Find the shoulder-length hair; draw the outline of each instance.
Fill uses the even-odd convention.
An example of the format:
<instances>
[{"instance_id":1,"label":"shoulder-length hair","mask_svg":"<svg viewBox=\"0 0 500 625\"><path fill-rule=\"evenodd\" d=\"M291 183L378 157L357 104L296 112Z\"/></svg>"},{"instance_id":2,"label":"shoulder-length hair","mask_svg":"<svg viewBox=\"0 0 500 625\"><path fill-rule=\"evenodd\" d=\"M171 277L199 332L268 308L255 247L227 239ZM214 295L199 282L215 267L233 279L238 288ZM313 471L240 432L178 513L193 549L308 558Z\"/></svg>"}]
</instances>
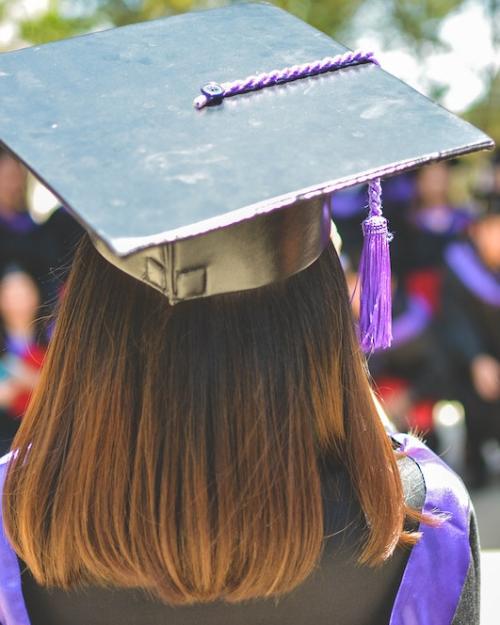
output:
<instances>
[{"instance_id":1,"label":"shoulder-length hair","mask_svg":"<svg viewBox=\"0 0 500 625\"><path fill-rule=\"evenodd\" d=\"M143 587L171 605L222 599L230 602L285 593L301 583L319 562L324 536L321 472L326 463L340 463L347 469L366 519L366 542L360 546L359 561L372 566L383 562L398 545L414 543L415 536L404 531L406 510L395 453L374 406L363 357L358 348L344 275L332 244L311 267L282 282L254 290L185 302L172 307L162 295L105 262L85 236L75 257L42 375L14 443L15 452L9 466L3 497L4 521L8 537L39 583L66 588L89 584Z\"/></svg>"}]
</instances>

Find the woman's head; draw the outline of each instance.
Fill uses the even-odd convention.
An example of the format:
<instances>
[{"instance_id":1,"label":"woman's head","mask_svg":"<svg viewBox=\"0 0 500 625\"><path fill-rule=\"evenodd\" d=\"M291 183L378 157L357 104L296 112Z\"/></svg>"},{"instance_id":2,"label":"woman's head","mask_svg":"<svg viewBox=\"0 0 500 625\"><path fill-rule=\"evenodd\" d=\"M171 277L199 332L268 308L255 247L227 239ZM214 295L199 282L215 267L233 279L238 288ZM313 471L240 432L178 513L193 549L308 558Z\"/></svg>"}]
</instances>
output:
<instances>
[{"instance_id":1,"label":"woman's head","mask_svg":"<svg viewBox=\"0 0 500 625\"><path fill-rule=\"evenodd\" d=\"M41 303L40 291L36 283L32 277L20 267L16 266L12 266L7 269L0 278L0 322L7 331L26 333L34 330L34 322Z\"/></svg>"},{"instance_id":2,"label":"woman's head","mask_svg":"<svg viewBox=\"0 0 500 625\"><path fill-rule=\"evenodd\" d=\"M471 237L483 261L491 270L496 271L500 270L500 214L496 213L491 213L485 215L470 226L470 231Z\"/></svg>"},{"instance_id":3,"label":"woman's head","mask_svg":"<svg viewBox=\"0 0 500 625\"><path fill-rule=\"evenodd\" d=\"M418 200L419 206L423 208L445 205L448 201L448 197L450 181L450 167L447 162L441 161L423 167L417 172L416 181L416 193Z\"/></svg>"},{"instance_id":4,"label":"woman's head","mask_svg":"<svg viewBox=\"0 0 500 625\"><path fill-rule=\"evenodd\" d=\"M377 415L356 340L344 276L332 244L310 268L285 281L259 289L186 302L171 307L162 295L106 263L85 237L75 258L42 378L14 444L19 449L9 470L4 496L6 529L16 549L40 582L68 587L76 583L92 582L146 587L169 603L184 603L222 599L232 601L283 593L300 583L316 565L324 539L320 473L330 461L341 462L348 470L367 519L367 539L359 558L373 565L382 561L398 542L412 540L402 533L405 513L401 485L392 448Z\"/></svg>"},{"instance_id":5,"label":"woman's head","mask_svg":"<svg viewBox=\"0 0 500 625\"><path fill-rule=\"evenodd\" d=\"M25 201L27 182L27 173L24 166L7 152L0 148L0 214L7 216L25 208Z\"/></svg>"}]
</instances>

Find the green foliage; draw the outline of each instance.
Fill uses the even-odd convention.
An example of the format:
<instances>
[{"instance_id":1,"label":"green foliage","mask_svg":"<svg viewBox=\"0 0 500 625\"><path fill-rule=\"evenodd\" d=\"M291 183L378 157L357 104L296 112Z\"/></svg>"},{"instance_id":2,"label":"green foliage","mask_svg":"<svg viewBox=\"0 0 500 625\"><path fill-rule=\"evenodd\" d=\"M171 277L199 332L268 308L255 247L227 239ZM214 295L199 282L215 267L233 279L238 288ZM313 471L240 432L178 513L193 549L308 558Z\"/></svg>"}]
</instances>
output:
<instances>
[{"instance_id":1,"label":"green foliage","mask_svg":"<svg viewBox=\"0 0 500 625\"><path fill-rule=\"evenodd\" d=\"M40 43L81 33L100 24L113 24L118 26L203 7L226 4L229 0L97 0L90 2L83 0L50 0L49 10L40 16L20 21L21 36L31 43ZM379 0L390 25L411 44L418 46L429 42L439 46L438 29L443 18L463 4L465 0ZM373 0L274 0L274 3L331 35L347 29L352 18L361 7L373 4ZM0 0L0 19L4 9L15 4L17 0Z\"/></svg>"},{"instance_id":2,"label":"green foliage","mask_svg":"<svg viewBox=\"0 0 500 625\"><path fill-rule=\"evenodd\" d=\"M26 19L20 22L19 26L21 38L34 44L39 44L70 37L80 34L89 30L94 26L94 21L91 17L85 18L66 18L55 11L51 10L37 18L31 19Z\"/></svg>"},{"instance_id":3,"label":"green foliage","mask_svg":"<svg viewBox=\"0 0 500 625\"><path fill-rule=\"evenodd\" d=\"M0 0L0 21L4 19L7 7L8 1L9 0Z\"/></svg>"},{"instance_id":4,"label":"green foliage","mask_svg":"<svg viewBox=\"0 0 500 625\"><path fill-rule=\"evenodd\" d=\"M227 4L229 0L155 0L96 0L92 3L87 3L82 0L51 0L49 10L42 15L32 18L20 20L19 27L22 38L31 43L38 44L80 34L102 24L112 24L118 26L191 10L195 8ZM335 34L347 24L364 0L274 0L276 4L331 35ZM14 5L17 0L0 0L0 20L2 8Z\"/></svg>"},{"instance_id":5,"label":"green foliage","mask_svg":"<svg viewBox=\"0 0 500 625\"><path fill-rule=\"evenodd\" d=\"M500 145L500 72L496 72L492 77L489 89L484 97L478 102L470 108L465 117L472 123L481 127L486 132L496 141L497 145Z\"/></svg>"},{"instance_id":6,"label":"green foliage","mask_svg":"<svg viewBox=\"0 0 500 625\"><path fill-rule=\"evenodd\" d=\"M454 11L464 4L464 0L426 0L422 1L414 0L393 0L386 3L391 13L392 20L395 26L399 31L407 40L411 44L418 47L425 42L430 42L436 45L443 45L439 38L439 30L442 20L450 13Z\"/></svg>"},{"instance_id":7,"label":"green foliage","mask_svg":"<svg viewBox=\"0 0 500 625\"><path fill-rule=\"evenodd\" d=\"M120 26L132 23L153 19L162 16L187 11L193 8L193 0L146 0L135 2L124 0L101 0L98 4L96 15L105 21Z\"/></svg>"},{"instance_id":8,"label":"green foliage","mask_svg":"<svg viewBox=\"0 0 500 625\"><path fill-rule=\"evenodd\" d=\"M187 11L195 7L193 0L96 0L91 3L80 0L50 0L48 10L40 15L18 20L19 35L29 43L38 44L78 35L103 25L112 25L121 26L127 24L156 18L161 16ZM16 0L0 0L0 19L2 19L2 9L5 13L9 8L16 4Z\"/></svg>"},{"instance_id":9,"label":"green foliage","mask_svg":"<svg viewBox=\"0 0 500 625\"><path fill-rule=\"evenodd\" d=\"M300 18L308 22L317 28L331 35L333 35L341 30L349 21L363 2L363 0L274 0L274 4L283 8Z\"/></svg>"}]
</instances>

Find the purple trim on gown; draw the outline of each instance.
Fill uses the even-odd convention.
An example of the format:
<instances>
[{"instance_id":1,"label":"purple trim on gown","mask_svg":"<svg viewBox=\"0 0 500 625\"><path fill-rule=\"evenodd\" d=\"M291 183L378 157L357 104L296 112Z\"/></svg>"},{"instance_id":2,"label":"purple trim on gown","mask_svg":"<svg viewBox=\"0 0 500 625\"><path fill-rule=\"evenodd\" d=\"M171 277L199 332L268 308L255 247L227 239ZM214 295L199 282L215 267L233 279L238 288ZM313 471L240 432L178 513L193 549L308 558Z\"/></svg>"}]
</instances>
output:
<instances>
[{"instance_id":1,"label":"purple trim on gown","mask_svg":"<svg viewBox=\"0 0 500 625\"><path fill-rule=\"evenodd\" d=\"M25 337L16 337L7 335L5 340L5 344L6 352L19 358L23 358L27 353L29 353L32 342Z\"/></svg>"},{"instance_id":2,"label":"purple trim on gown","mask_svg":"<svg viewBox=\"0 0 500 625\"><path fill-rule=\"evenodd\" d=\"M363 215L367 208L366 193L366 187L358 185L332 194L330 198L330 206L332 218L342 220L351 218L359 215Z\"/></svg>"},{"instance_id":3,"label":"purple trim on gown","mask_svg":"<svg viewBox=\"0 0 500 625\"><path fill-rule=\"evenodd\" d=\"M35 223L28 212L20 212L10 217L6 217L0 214L0 226L3 226L8 231L20 234L25 234L34 230L39 226Z\"/></svg>"},{"instance_id":4,"label":"purple trim on gown","mask_svg":"<svg viewBox=\"0 0 500 625\"><path fill-rule=\"evenodd\" d=\"M0 505L0 623L3 625L30 625L30 621L22 592L21 578L19 564L15 553L8 542L4 532L3 523L3 518ZM3 486L8 463L12 454L6 454L0 461L0 503L3 492Z\"/></svg>"},{"instance_id":5,"label":"purple trim on gown","mask_svg":"<svg viewBox=\"0 0 500 625\"><path fill-rule=\"evenodd\" d=\"M500 307L500 273L496 274L489 270L482 262L477 253L470 243L464 242L458 242L450 244L445 252L445 258L446 262L450 268L463 285L479 299L494 307Z\"/></svg>"},{"instance_id":6,"label":"purple trim on gown","mask_svg":"<svg viewBox=\"0 0 500 625\"><path fill-rule=\"evenodd\" d=\"M432 317L432 312L430 307L424 298L417 296L409 295L407 299L407 305L406 310L393 319L392 330L393 339L391 349L396 348L418 336L427 328Z\"/></svg>"},{"instance_id":7,"label":"purple trim on gown","mask_svg":"<svg viewBox=\"0 0 500 625\"><path fill-rule=\"evenodd\" d=\"M421 539L412 549L396 598L391 616L390 625L451 625L459 603L471 560L469 537L470 509L470 500L466 489L459 477L437 456L416 438L405 434L397 434L392 437L400 444L403 452L416 461L423 475L426 487L426 493L423 511L428 514L438 512L446 514L445 520L438 526L420 525Z\"/></svg>"},{"instance_id":8,"label":"purple trim on gown","mask_svg":"<svg viewBox=\"0 0 500 625\"><path fill-rule=\"evenodd\" d=\"M460 234L473 220L473 213L466 209L444 205L442 206L437 206L414 212L411 219L415 227L421 231L440 236L444 235L447 236Z\"/></svg>"},{"instance_id":9,"label":"purple trim on gown","mask_svg":"<svg viewBox=\"0 0 500 625\"><path fill-rule=\"evenodd\" d=\"M450 625L458 606L471 559L469 541L469 526L470 500L461 480L432 452L418 440L406 434L395 434L394 438L402 445L402 450L415 460L422 471L426 485L424 511L430 513L437 510L448 513L449 517L439 527L421 526L422 539L412 550L396 598L389 625ZM5 538L2 521L0 527L0 625L30 625L30 621L22 592L21 576L17 557ZM0 461L0 502L7 467L11 454L7 454Z\"/></svg>"}]
</instances>

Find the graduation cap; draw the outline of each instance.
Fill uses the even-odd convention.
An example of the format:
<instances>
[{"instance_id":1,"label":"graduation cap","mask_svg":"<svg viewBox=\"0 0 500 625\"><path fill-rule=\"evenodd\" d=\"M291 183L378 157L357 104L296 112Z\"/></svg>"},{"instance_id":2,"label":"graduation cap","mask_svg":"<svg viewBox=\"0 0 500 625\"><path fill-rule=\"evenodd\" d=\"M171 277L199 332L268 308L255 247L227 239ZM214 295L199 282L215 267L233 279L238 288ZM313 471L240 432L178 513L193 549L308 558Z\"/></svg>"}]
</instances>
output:
<instances>
[{"instance_id":1,"label":"graduation cap","mask_svg":"<svg viewBox=\"0 0 500 625\"><path fill-rule=\"evenodd\" d=\"M119 28L0 55L0 139L48 187L88 230L98 251L114 265L162 292L172 304L190 299L259 287L291 276L315 262L327 244L330 230L329 193L363 182L370 182L371 209L365 265L366 319L364 333L368 348L387 342L375 329L387 322L387 302L377 284L383 271L387 288L387 229L381 216L379 179L430 162L493 146L491 139L381 69L370 54L353 54L332 39L276 7L263 4L241 4L225 8L193 13Z\"/></svg>"}]
</instances>

